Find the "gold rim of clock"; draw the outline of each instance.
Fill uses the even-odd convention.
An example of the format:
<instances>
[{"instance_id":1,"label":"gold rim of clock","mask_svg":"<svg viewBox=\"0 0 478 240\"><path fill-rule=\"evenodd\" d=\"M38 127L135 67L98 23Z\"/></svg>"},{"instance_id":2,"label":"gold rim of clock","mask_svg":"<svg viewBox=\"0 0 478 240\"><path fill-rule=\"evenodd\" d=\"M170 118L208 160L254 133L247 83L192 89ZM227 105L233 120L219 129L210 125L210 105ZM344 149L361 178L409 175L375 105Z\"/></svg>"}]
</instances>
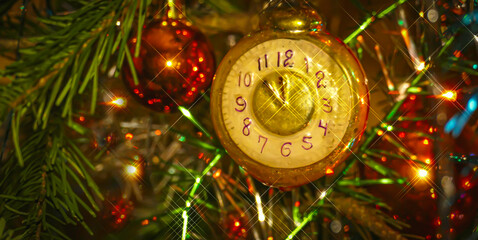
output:
<instances>
[{"instance_id":1,"label":"gold rim of clock","mask_svg":"<svg viewBox=\"0 0 478 240\"><path fill-rule=\"evenodd\" d=\"M230 156L250 174L267 185L278 187L287 187L303 185L319 178L325 175L327 169L334 169L352 152L363 133L368 115L369 96L364 72L360 64L354 55L344 43L323 31L295 34L288 32L278 32L270 30L265 30L244 38L232 49L226 55L218 68L212 88L211 97L211 113L214 127L219 138L224 147ZM307 40L317 46L334 60L347 77L347 81L352 92L353 91L351 112L356 114L351 114L354 129L347 129L340 143L324 158L312 164L303 167L293 168L278 168L267 166L253 159L236 145L228 132L224 123L222 108L222 92L228 75L236 61L246 52L256 46L269 40L275 39ZM356 139L355 144L350 148L349 141ZM351 84L354 80L359 84ZM357 85L362 85L361 89Z\"/></svg>"}]
</instances>

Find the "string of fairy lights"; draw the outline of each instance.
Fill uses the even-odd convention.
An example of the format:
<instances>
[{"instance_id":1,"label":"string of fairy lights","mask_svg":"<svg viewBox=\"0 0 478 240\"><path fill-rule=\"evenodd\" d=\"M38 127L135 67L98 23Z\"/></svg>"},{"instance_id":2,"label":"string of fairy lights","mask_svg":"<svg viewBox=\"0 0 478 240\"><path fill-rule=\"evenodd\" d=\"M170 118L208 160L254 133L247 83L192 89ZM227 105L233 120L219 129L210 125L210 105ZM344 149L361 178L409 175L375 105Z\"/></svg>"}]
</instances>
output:
<instances>
[{"instance_id":1,"label":"string of fairy lights","mask_svg":"<svg viewBox=\"0 0 478 240\"><path fill-rule=\"evenodd\" d=\"M423 91L418 85L425 76L430 64L419 57L415 46L408 32L405 21L401 20L399 24L401 34L405 42L411 60L414 64L417 75L404 90L399 91L388 77L380 48L377 44L374 48L385 77L390 94L395 94L397 101L379 126L374 127L365 137L359 151L360 160L376 171L383 173L383 175L390 176L388 172L372 161L368 161L361 154L383 156L383 155L367 150L368 147L376 137L384 136L388 132L396 130L393 124L387 124L396 118L400 107L404 104L404 99L413 94L419 93ZM215 169L212 175L215 180L221 175L221 170L214 167L226 153L224 149L216 147L199 140L184 136L180 136L180 141L188 143L206 149L215 151L215 156L207 164L203 171L195 177L194 183L190 190L181 213L183 221L181 239L184 240L188 238L188 229L189 219L188 212L195 201L201 201L196 194L204 178L211 170ZM370 179L365 180L359 179L351 180L341 179L357 161L357 159L348 159L344 169L336 177L337 186L365 186L383 184L403 184L408 181L404 178L392 178ZM399 0L375 15L369 17L343 41L347 44L356 43L359 47L365 44L361 33L378 20L383 18L408 0ZM333 190L332 186L321 192L319 199L307 214L300 218L298 214L293 214L297 225L290 233L286 239L293 239L309 222L313 221L327 197ZM214 140L211 133L199 122L187 108L179 106L179 109L183 116L187 119L208 138ZM268 220L264 211L265 207L260 194L251 186L251 192L254 196L257 212L258 222L264 222ZM425 163L416 161L418 164L412 166L416 172L416 177L420 179L426 179L429 175L431 160L426 158ZM139 178L142 173L137 167L135 163L131 163L124 166L124 173L134 179ZM120 109L127 107L127 98L112 96L110 101L104 104ZM434 97L453 102L457 99L457 91L444 89L441 94ZM467 161L478 164L477 156L459 156L451 155L450 159L460 162ZM403 148L402 144L395 141L394 145L415 161L417 157ZM299 213L300 201L296 201L292 207L292 213ZM450 45L454 38L449 38L444 44L440 54ZM124 138L131 141L135 136L131 133L126 133ZM328 169L326 176L334 175L333 169ZM172 67L172 61L166 61L166 67ZM423 144L428 145L430 140L424 139ZM156 135L162 135L161 131L157 129ZM394 142L389 137L385 139ZM423 11L419 14L423 18ZM273 240L270 236L267 240Z\"/></svg>"}]
</instances>

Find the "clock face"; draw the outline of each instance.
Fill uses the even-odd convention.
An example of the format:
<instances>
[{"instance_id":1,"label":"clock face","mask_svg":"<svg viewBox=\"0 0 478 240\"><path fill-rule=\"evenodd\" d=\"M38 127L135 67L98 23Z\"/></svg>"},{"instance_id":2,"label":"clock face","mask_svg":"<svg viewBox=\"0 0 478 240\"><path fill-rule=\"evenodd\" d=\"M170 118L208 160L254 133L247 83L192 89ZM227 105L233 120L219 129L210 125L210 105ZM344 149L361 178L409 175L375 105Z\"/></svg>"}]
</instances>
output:
<instances>
[{"instance_id":1,"label":"clock face","mask_svg":"<svg viewBox=\"0 0 478 240\"><path fill-rule=\"evenodd\" d=\"M306 40L280 39L274 39L259 44L244 53L233 65L226 78L220 103L225 127L228 134L236 146L252 159L264 165L275 168L297 168L307 166L317 162L329 155L341 142L349 125L351 115L353 92L345 73L335 61L325 52L321 48Z\"/></svg>"}]
</instances>

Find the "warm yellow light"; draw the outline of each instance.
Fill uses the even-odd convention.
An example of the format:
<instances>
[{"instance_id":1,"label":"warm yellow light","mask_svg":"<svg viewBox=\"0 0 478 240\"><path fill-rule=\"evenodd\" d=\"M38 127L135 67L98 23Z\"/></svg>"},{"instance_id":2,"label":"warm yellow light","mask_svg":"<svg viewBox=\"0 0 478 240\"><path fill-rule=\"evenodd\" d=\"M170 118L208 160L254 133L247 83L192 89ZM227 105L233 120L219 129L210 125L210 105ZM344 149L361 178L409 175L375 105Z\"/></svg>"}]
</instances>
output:
<instances>
[{"instance_id":1,"label":"warm yellow light","mask_svg":"<svg viewBox=\"0 0 478 240\"><path fill-rule=\"evenodd\" d=\"M418 176L422 178L425 178L428 174L427 170L423 169L419 169L418 172Z\"/></svg>"},{"instance_id":2,"label":"warm yellow light","mask_svg":"<svg viewBox=\"0 0 478 240\"><path fill-rule=\"evenodd\" d=\"M421 71L425 69L425 62L421 61L423 62L420 62L420 64L416 66L417 71Z\"/></svg>"},{"instance_id":3,"label":"warm yellow light","mask_svg":"<svg viewBox=\"0 0 478 240\"><path fill-rule=\"evenodd\" d=\"M422 10L419 14L421 18L422 17L423 19L424 15L424 12Z\"/></svg>"},{"instance_id":4,"label":"warm yellow light","mask_svg":"<svg viewBox=\"0 0 478 240\"><path fill-rule=\"evenodd\" d=\"M166 65L169 67L171 67L173 65L172 61L167 61Z\"/></svg>"},{"instance_id":5,"label":"warm yellow light","mask_svg":"<svg viewBox=\"0 0 478 240\"><path fill-rule=\"evenodd\" d=\"M455 101L457 97L457 96L455 91L445 91L441 96L444 98L448 99L446 100Z\"/></svg>"},{"instance_id":6,"label":"warm yellow light","mask_svg":"<svg viewBox=\"0 0 478 240\"><path fill-rule=\"evenodd\" d=\"M113 99L110 103L110 104L115 106L116 107L121 108L125 107L127 102L125 98L119 97L115 97L117 98L113 98Z\"/></svg>"},{"instance_id":7,"label":"warm yellow light","mask_svg":"<svg viewBox=\"0 0 478 240\"><path fill-rule=\"evenodd\" d=\"M135 166L129 165L127 166L126 166L125 170L128 175L133 175L137 172L137 168Z\"/></svg>"},{"instance_id":8,"label":"warm yellow light","mask_svg":"<svg viewBox=\"0 0 478 240\"><path fill-rule=\"evenodd\" d=\"M264 222L265 220L265 216L263 210L261 198L259 194L257 193L256 192L255 198L257 206L258 214L258 219L260 222Z\"/></svg>"}]
</instances>

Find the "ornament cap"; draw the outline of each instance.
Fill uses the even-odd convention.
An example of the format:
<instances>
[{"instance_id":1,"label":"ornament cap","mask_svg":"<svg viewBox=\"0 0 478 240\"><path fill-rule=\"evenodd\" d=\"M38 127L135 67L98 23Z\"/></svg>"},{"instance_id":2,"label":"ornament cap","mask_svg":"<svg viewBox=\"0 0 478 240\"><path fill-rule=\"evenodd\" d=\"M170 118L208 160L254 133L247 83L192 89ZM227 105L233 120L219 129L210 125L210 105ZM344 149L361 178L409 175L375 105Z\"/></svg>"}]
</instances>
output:
<instances>
[{"instance_id":1,"label":"ornament cap","mask_svg":"<svg viewBox=\"0 0 478 240\"><path fill-rule=\"evenodd\" d=\"M311 31L320 31L326 28L322 18L314 8L305 0L271 0L268 4L266 8L262 13L260 17L260 27L262 30L271 29L282 31L298 32Z\"/></svg>"},{"instance_id":2,"label":"ornament cap","mask_svg":"<svg viewBox=\"0 0 478 240\"><path fill-rule=\"evenodd\" d=\"M165 0L163 9L164 9L163 13L161 14L160 18L165 19L184 19L184 15L183 0Z\"/></svg>"}]
</instances>

